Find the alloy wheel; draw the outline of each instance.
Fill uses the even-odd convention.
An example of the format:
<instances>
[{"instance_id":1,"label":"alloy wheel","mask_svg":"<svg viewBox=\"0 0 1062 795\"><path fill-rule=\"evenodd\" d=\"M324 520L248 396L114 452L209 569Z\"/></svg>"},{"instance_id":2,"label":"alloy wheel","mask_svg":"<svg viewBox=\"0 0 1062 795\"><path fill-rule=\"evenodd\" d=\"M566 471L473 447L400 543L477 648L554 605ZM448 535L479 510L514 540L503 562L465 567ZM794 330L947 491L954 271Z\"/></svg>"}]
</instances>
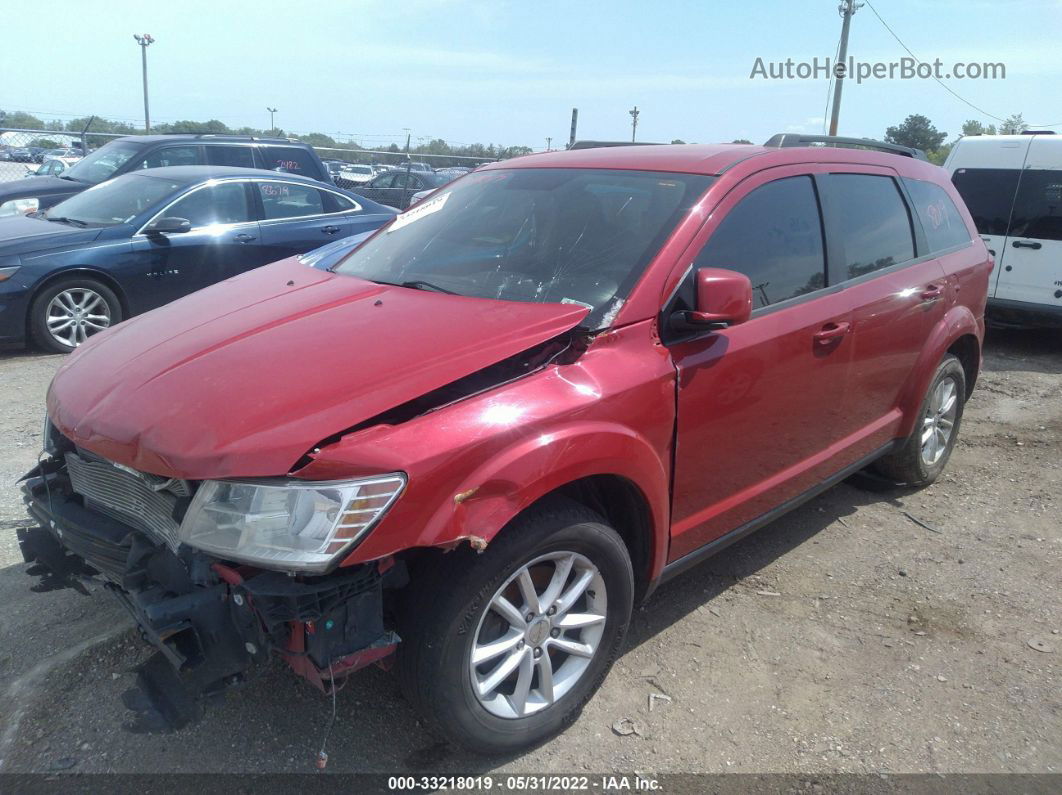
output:
<instances>
[{"instance_id":1,"label":"alloy wheel","mask_svg":"<svg viewBox=\"0 0 1062 795\"><path fill-rule=\"evenodd\" d=\"M563 550L540 556L519 568L495 593L480 619L469 656L469 668L473 693L484 708L492 714L504 718L523 718L547 708L565 695L586 672L600 647L605 627L607 603L605 583L597 567L586 556Z\"/></svg>"},{"instance_id":2,"label":"alloy wheel","mask_svg":"<svg viewBox=\"0 0 1062 795\"><path fill-rule=\"evenodd\" d=\"M82 343L90 336L109 327L112 320L110 307L104 297L90 288L80 287L73 287L56 294L48 304L46 315L46 325L51 336L62 345L69 347L76 347Z\"/></svg>"},{"instance_id":3,"label":"alloy wheel","mask_svg":"<svg viewBox=\"0 0 1062 795\"><path fill-rule=\"evenodd\" d=\"M926 466L934 466L946 452L953 432L958 409L958 385L952 377L945 377L935 387L923 419L921 438L921 457Z\"/></svg>"}]
</instances>

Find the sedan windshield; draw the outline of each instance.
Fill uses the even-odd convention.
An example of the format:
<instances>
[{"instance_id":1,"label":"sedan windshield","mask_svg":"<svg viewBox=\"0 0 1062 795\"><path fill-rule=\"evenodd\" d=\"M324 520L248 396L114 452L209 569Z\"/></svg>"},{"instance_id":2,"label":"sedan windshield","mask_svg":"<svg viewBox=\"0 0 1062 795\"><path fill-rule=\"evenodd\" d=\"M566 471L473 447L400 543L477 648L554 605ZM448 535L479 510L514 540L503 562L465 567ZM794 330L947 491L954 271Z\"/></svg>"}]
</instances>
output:
<instances>
[{"instance_id":1,"label":"sedan windshield","mask_svg":"<svg viewBox=\"0 0 1062 795\"><path fill-rule=\"evenodd\" d=\"M501 300L576 303L592 309L583 326L593 328L608 326L647 264L682 217L711 184L712 177L698 175L587 169L506 169L472 174L404 213L337 265L334 271L378 282Z\"/></svg>"},{"instance_id":2,"label":"sedan windshield","mask_svg":"<svg viewBox=\"0 0 1062 795\"><path fill-rule=\"evenodd\" d=\"M93 184L97 184L108 179L123 165L138 152L144 148L140 143L112 142L89 154L68 170L64 176Z\"/></svg>"},{"instance_id":3,"label":"sedan windshield","mask_svg":"<svg viewBox=\"0 0 1062 795\"><path fill-rule=\"evenodd\" d=\"M127 174L91 188L51 207L42 216L47 219L91 226L111 226L128 222L183 187L187 183L143 174Z\"/></svg>"}]
</instances>

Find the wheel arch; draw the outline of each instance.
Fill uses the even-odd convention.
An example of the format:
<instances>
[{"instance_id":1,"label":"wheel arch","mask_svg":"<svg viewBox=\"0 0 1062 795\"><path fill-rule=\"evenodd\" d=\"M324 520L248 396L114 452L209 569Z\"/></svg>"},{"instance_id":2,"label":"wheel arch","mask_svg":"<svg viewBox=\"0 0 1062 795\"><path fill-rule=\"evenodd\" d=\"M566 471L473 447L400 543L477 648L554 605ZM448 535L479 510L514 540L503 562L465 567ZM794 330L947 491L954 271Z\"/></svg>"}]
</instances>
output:
<instances>
[{"instance_id":1,"label":"wheel arch","mask_svg":"<svg viewBox=\"0 0 1062 795\"><path fill-rule=\"evenodd\" d=\"M40 294L49 287L64 278L77 277L86 277L95 279L105 285L117 296L121 306L123 320L129 318L129 309L128 298L118 282L113 276L97 268L89 266L70 266L49 274L38 282L33 288L28 301L25 321L27 340L30 336L32 320L32 308Z\"/></svg>"},{"instance_id":2,"label":"wheel arch","mask_svg":"<svg viewBox=\"0 0 1062 795\"><path fill-rule=\"evenodd\" d=\"M977 337L970 332L959 337L948 347L947 352L956 356L962 365L965 375L966 386L964 400L969 400L981 368L981 345Z\"/></svg>"}]
</instances>

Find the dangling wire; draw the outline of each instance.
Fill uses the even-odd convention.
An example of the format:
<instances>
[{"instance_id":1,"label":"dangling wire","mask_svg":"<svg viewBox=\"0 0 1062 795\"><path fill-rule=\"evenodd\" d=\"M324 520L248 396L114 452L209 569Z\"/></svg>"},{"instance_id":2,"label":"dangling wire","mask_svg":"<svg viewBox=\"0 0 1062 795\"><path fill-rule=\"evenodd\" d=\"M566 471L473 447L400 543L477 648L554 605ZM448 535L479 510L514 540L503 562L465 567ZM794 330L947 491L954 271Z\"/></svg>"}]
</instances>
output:
<instances>
[{"instance_id":1,"label":"dangling wire","mask_svg":"<svg viewBox=\"0 0 1062 795\"><path fill-rule=\"evenodd\" d=\"M332 710L330 719L326 729L316 761L317 768L322 770L326 767L328 759L328 755L325 749L336 719L337 710L336 707L336 689L331 661L329 661L329 674L330 688L332 700Z\"/></svg>"}]
</instances>

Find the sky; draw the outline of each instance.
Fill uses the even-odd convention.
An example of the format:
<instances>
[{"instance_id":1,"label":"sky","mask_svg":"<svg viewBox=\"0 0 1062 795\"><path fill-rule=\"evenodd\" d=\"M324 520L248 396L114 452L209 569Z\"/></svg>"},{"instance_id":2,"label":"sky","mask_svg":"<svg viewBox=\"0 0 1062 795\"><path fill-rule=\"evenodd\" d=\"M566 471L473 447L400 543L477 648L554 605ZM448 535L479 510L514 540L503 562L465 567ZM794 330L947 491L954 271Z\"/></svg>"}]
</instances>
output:
<instances>
[{"instance_id":1,"label":"sky","mask_svg":"<svg viewBox=\"0 0 1062 795\"><path fill-rule=\"evenodd\" d=\"M0 109L30 111L45 119L95 115L143 123L140 53L132 34L148 32L157 40L148 50L151 115L157 121L218 119L231 126L269 127L268 105L277 108L276 124L289 132L320 132L372 146L404 141L407 127L415 143L439 137L457 145L477 142L545 148L547 136L555 147L567 141L572 108L579 108L578 138L625 140L631 136L631 107L639 107L638 140L712 142L743 138L759 143L778 132L822 133L829 78L768 80L749 77L756 62L826 60L834 55L841 27L836 0L761 0L757 3L654 0L510 2L506 0L331 0L325 4L282 1L58 0L23 26L9 12L0 57ZM875 138L911 113L921 113L954 138L967 118L988 122L1020 112L1029 123L1062 125L1061 0L871 0L878 13L922 61L1005 63L1006 79L944 81L983 112L968 107L931 80L845 81L839 134ZM853 18L848 54L864 62L892 61L908 55L866 5Z\"/></svg>"}]
</instances>

